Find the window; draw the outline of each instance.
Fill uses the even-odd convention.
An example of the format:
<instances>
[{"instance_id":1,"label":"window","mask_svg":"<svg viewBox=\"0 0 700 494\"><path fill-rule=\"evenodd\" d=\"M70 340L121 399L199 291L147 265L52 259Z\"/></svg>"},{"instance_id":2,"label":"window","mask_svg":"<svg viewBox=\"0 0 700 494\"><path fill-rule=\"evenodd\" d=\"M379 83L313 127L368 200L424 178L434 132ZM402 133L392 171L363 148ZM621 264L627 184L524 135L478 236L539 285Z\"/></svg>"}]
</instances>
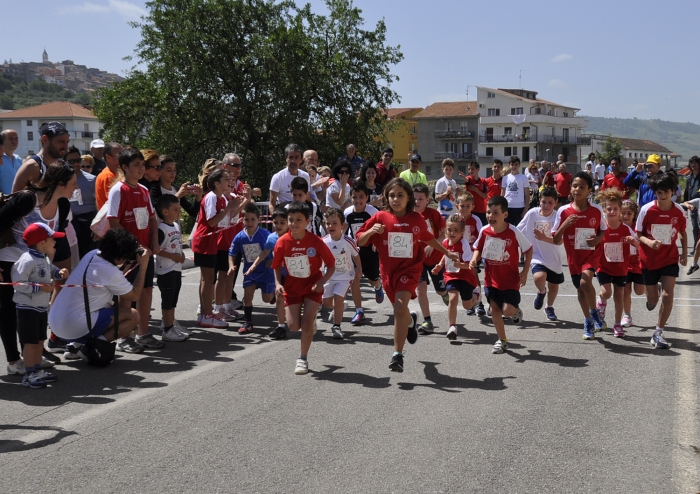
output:
<instances>
[{"instance_id":1,"label":"window","mask_svg":"<svg viewBox=\"0 0 700 494\"><path fill-rule=\"evenodd\" d=\"M425 174L429 176L430 176L432 171L432 167L431 165L427 165L425 168Z\"/></svg>"},{"instance_id":2,"label":"window","mask_svg":"<svg viewBox=\"0 0 700 494\"><path fill-rule=\"evenodd\" d=\"M455 153L457 153L458 150L457 143L450 143L450 152Z\"/></svg>"},{"instance_id":3,"label":"window","mask_svg":"<svg viewBox=\"0 0 700 494\"><path fill-rule=\"evenodd\" d=\"M412 143L411 146L411 150L412 152L415 151L415 143ZM393 149L393 146L392 147Z\"/></svg>"},{"instance_id":4,"label":"window","mask_svg":"<svg viewBox=\"0 0 700 494\"><path fill-rule=\"evenodd\" d=\"M446 120L446 129L448 132L452 130L452 122L448 120L447 122Z\"/></svg>"},{"instance_id":5,"label":"window","mask_svg":"<svg viewBox=\"0 0 700 494\"><path fill-rule=\"evenodd\" d=\"M511 108L511 115L522 115L523 113L523 108L521 107L519 108Z\"/></svg>"},{"instance_id":6,"label":"window","mask_svg":"<svg viewBox=\"0 0 700 494\"><path fill-rule=\"evenodd\" d=\"M489 92L487 94L487 98L495 98L495 93Z\"/></svg>"},{"instance_id":7,"label":"window","mask_svg":"<svg viewBox=\"0 0 700 494\"><path fill-rule=\"evenodd\" d=\"M513 155L517 155L518 154L517 149L517 147L513 147L512 149L512 153Z\"/></svg>"},{"instance_id":8,"label":"window","mask_svg":"<svg viewBox=\"0 0 700 494\"><path fill-rule=\"evenodd\" d=\"M505 127L504 132L505 135L512 135L512 127Z\"/></svg>"},{"instance_id":9,"label":"window","mask_svg":"<svg viewBox=\"0 0 700 494\"><path fill-rule=\"evenodd\" d=\"M486 147L486 156L488 157L492 157L493 155L493 147Z\"/></svg>"},{"instance_id":10,"label":"window","mask_svg":"<svg viewBox=\"0 0 700 494\"><path fill-rule=\"evenodd\" d=\"M35 151L30 149L27 153L30 155L34 155L35 153Z\"/></svg>"},{"instance_id":11,"label":"window","mask_svg":"<svg viewBox=\"0 0 700 494\"><path fill-rule=\"evenodd\" d=\"M509 146L504 148L504 156L511 156L511 149L513 149Z\"/></svg>"},{"instance_id":12,"label":"window","mask_svg":"<svg viewBox=\"0 0 700 494\"><path fill-rule=\"evenodd\" d=\"M500 116L500 109L488 109L488 116Z\"/></svg>"},{"instance_id":13,"label":"window","mask_svg":"<svg viewBox=\"0 0 700 494\"><path fill-rule=\"evenodd\" d=\"M27 140L29 141L33 141L33 133L32 131L28 131L27 134Z\"/></svg>"},{"instance_id":14,"label":"window","mask_svg":"<svg viewBox=\"0 0 700 494\"><path fill-rule=\"evenodd\" d=\"M27 126L30 127L33 125L33 121L31 120L27 120L26 123Z\"/></svg>"},{"instance_id":15,"label":"window","mask_svg":"<svg viewBox=\"0 0 700 494\"><path fill-rule=\"evenodd\" d=\"M629 153L629 156L627 157L632 158L632 153Z\"/></svg>"},{"instance_id":16,"label":"window","mask_svg":"<svg viewBox=\"0 0 700 494\"><path fill-rule=\"evenodd\" d=\"M539 108L535 108L535 113L533 113L537 115L541 114L541 108L537 107Z\"/></svg>"},{"instance_id":17,"label":"window","mask_svg":"<svg viewBox=\"0 0 700 494\"><path fill-rule=\"evenodd\" d=\"M89 133L89 124L85 123L87 124L84 124L84 131L85 133Z\"/></svg>"},{"instance_id":18,"label":"window","mask_svg":"<svg viewBox=\"0 0 700 494\"><path fill-rule=\"evenodd\" d=\"M569 112L563 112L563 116L566 117L570 116L568 114L568 113Z\"/></svg>"},{"instance_id":19,"label":"window","mask_svg":"<svg viewBox=\"0 0 700 494\"><path fill-rule=\"evenodd\" d=\"M465 120L461 121L460 122L460 131L464 133L468 132L468 122Z\"/></svg>"},{"instance_id":20,"label":"window","mask_svg":"<svg viewBox=\"0 0 700 494\"><path fill-rule=\"evenodd\" d=\"M417 131L416 126L417 125L413 125L411 128L411 132L412 134L416 134ZM86 126L87 128L87 125ZM86 130L87 132L87 129Z\"/></svg>"}]
</instances>

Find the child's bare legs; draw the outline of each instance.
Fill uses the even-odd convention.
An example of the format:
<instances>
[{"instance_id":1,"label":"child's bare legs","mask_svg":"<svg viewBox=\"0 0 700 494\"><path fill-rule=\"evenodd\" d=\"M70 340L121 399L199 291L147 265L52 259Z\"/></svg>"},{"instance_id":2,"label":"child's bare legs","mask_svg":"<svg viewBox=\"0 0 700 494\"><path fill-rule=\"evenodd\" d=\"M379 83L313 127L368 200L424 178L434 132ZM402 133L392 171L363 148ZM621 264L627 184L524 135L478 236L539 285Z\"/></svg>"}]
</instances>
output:
<instances>
[{"instance_id":1,"label":"child's bare legs","mask_svg":"<svg viewBox=\"0 0 700 494\"><path fill-rule=\"evenodd\" d=\"M578 291L577 289L578 300L585 319L591 318L590 311L596 309L596 293L592 282L593 274L591 270L584 270L580 276L580 283Z\"/></svg>"},{"instance_id":2,"label":"child's bare legs","mask_svg":"<svg viewBox=\"0 0 700 494\"><path fill-rule=\"evenodd\" d=\"M547 273L542 271L534 273L533 277L534 283L539 293L544 293L546 289L546 281Z\"/></svg>"},{"instance_id":3,"label":"child's bare legs","mask_svg":"<svg viewBox=\"0 0 700 494\"><path fill-rule=\"evenodd\" d=\"M394 347L395 351L401 353L403 350L406 340L408 332L408 328L412 321L412 318L408 306L411 299L411 293L407 291L400 291L395 295L394 310Z\"/></svg>"},{"instance_id":4,"label":"child's bare legs","mask_svg":"<svg viewBox=\"0 0 700 494\"><path fill-rule=\"evenodd\" d=\"M624 288L614 284L613 289L613 298L615 306L615 317L614 324L620 324L622 319L623 311Z\"/></svg>"},{"instance_id":5,"label":"child's bare legs","mask_svg":"<svg viewBox=\"0 0 700 494\"><path fill-rule=\"evenodd\" d=\"M42 359L42 355L44 343L44 340L43 340L36 344L31 344L25 343L23 349L23 357L26 370L35 366L40 366Z\"/></svg>"},{"instance_id":6,"label":"child's bare legs","mask_svg":"<svg viewBox=\"0 0 700 494\"><path fill-rule=\"evenodd\" d=\"M551 283L547 283L547 307L553 307L554 302L558 294L559 288L558 284Z\"/></svg>"},{"instance_id":7,"label":"child's bare legs","mask_svg":"<svg viewBox=\"0 0 700 494\"><path fill-rule=\"evenodd\" d=\"M201 273L199 292L200 298L200 308L202 316L211 316L212 312L211 300L212 300L214 293L214 268L204 267L200 267Z\"/></svg>"},{"instance_id":8,"label":"child's bare legs","mask_svg":"<svg viewBox=\"0 0 700 494\"><path fill-rule=\"evenodd\" d=\"M631 296L633 288L636 295L639 296L643 295L645 292L645 285L629 282L624 288L624 302L623 306L625 314L631 314L631 306L632 300Z\"/></svg>"},{"instance_id":9,"label":"child's bare legs","mask_svg":"<svg viewBox=\"0 0 700 494\"><path fill-rule=\"evenodd\" d=\"M152 303L152 297L153 287L143 288L137 303L137 307L136 308L139 314L139 324L137 334L140 336L148 334L148 330L150 317L150 311Z\"/></svg>"},{"instance_id":10,"label":"child's bare legs","mask_svg":"<svg viewBox=\"0 0 700 494\"><path fill-rule=\"evenodd\" d=\"M460 297L459 291L455 290L449 290L448 293L449 299L448 312L448 316L449 326L455 326L457 317L458 308L458 304ZM473 308L477 304L478 300L478 295L474 293L472 299L462 301L463 308L467 310Z\"/></svg>"},{"instance_id":11,"label":"child's bare legs","mask_svg":"<svg viewBox=\"0 0 700 494\"><path fill-rule=\"evenodd\" d=\"M362 296L360 286L360 278L356 278L352 281L351 288L351 293L354 305L356 309L362 308Z\"/></svg>"},{"instance_id":12,"label":"child's bare legs","mask_svg":"<svg viewBox=\"0 0 700 494\"><path fill-rule=\"evenodd\" d=\"M164 328L166 328L170 327L174 325L174 320L175 310L174 308L172 309L163 309L162 312L162 319Z\"/></svg>"},{"instance_id":13,"label":"child's bare legs","mask_svg":"<svg viewBox=\"0 0 700 494\"><path fill-rule=\"evenodd\" d=\"M426 281L420 281L417 288L417 296L422 315L425 318L431 318L430 307L430 303L428 297L427 290L427 286L428 286Z\"/></svg>"},{"instance_id":14,"label":"child's bare legs","mask_svg":"<svg viewBox=\"0 0 700 494\"><path fill-rule=\"evenodd\" d=\"M340 325L342 321L344 305L345 297L338 295L334 295L332 299L333 300L334 318L334 325Z\"/></svg>"},{"instance_id":15,"label":"child's bare legs","mask_svg":"<svg viewBox=\"0 0 700 494\"><path fill-rule=\"evenodd\" d=\"M504 312L506 307L513 307L506 304L504 304L503 309L491 300L490 304L492 315L492 320L499 339L500 340L507 340L506 335L505 329L505 325L503 319ZM514 309L511 315L515 313Z\"/></svg>"},{"instance_id":16,"label":"child's bare legs","mask_svg":"<svg viewBox=\"0 0 700 494\"><path fill-rule=\"evenodd\" d=\"M612 297L613 293L613 288L611 283L606 283L601 285L599 295L600 298L603 303L606 304L608 300Z\"/></svg>"},{"instance_id":17,"label":"child's bare legs","mask_svg":"<svg viewBox=\"0 0 700 494\"><path fill-rule=\"evenodd\" d=\"M664 330L667 321L672 311L673 305L673 300L676 281L676 278L671 276L662 276L661 279L662 294L661 299L661 305L659 312L657 327ZM648 292L653 292L655 290L648 290ZM656 295L658 299L658 293Z\"/></svg>"},{"instance_id":18,"label":"child's bare legs","mask_svg":"<svg viewBox=\"0 0 700 494\"><path fill-rule=\"evenodd\" d=\"M277 296L276 301L276 309L278 320L278 326L284 326L286 322L286 313L284 300L284 296Z\"/></svg>"},{"instance_id":19,"label":"child's bare legs","mask_svg":"<svg viewBox=\"0 0 700 494\"><path fill-rule=\"evenodd\" d=\"M233 280L234 274L228 275L227 271L219 271L215 287L215 294L214 299L217 306L225 305L231 303L231 297L233 286Z\"/></svg>"}]
</instances>

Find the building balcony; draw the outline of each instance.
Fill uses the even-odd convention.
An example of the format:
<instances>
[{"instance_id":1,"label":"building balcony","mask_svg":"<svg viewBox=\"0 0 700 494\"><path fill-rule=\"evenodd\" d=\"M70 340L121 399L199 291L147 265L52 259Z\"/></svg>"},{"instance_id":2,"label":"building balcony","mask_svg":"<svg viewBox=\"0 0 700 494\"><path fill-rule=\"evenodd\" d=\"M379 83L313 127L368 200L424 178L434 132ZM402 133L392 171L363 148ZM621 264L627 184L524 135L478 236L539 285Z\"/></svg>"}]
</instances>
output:
<instances>
[{"instance_id":1,"label":"building balcony","mask_svg":"<svg viewBox=\"0 0 700 494\"><path fill-rule=\"evenodd\" d=\"M470 153L448 152L435 152L434 157L435 160L438 161L449 158L455 161L461 161L476 160L476 153Z\"/></svg>"},{"instance_id":2,"label":"building balcony","mask_svg":"<svg viewBox=\"0 0 700 494\"><path fill-rule=\"evenodd\" d=\"M590 141L591 141L589 137L572 136L566 137L561 136L545 135L539 138L537 142L549 144L568 145L590 145Z\"/></svg>"},{"instance_id":3,"label":"building balcony","mask_svg":"<svg viewBox=\"0 0 700 494\"><path fill-rule=\"evenodd\" d=\"M537 142L537 134L479 134L479 143L495 143L526 142Z\"/></svg>"},{"instance_id":4,"label":"building balcony","mask_svg":"<svg viewBox=\"0 0 700 494\"><path fill-rule=\"evenodd\" d=\"M584 128L588 126L588 121L582 117L567 116L567 117L542 114L528 114L524 115L480 116L479 121L481 126L495 126L502 125L504 126L536 124L550 124L559 126L569 127ZM515 124L513 118L518 117L522 118L525 115L525 121L519 124Z\"/></svg>"},{"instance_id":5,"label":"building balcony","mask_svg":"<svg viewBox=\"0 0 700 494\"><path fill-rule=\"evenodd\" d=\"M461 129L459 130L434 130L435 138L444 139L469 139L474 138L474 132L470 131L466 129Z\"/></svg>"}]
</instances>

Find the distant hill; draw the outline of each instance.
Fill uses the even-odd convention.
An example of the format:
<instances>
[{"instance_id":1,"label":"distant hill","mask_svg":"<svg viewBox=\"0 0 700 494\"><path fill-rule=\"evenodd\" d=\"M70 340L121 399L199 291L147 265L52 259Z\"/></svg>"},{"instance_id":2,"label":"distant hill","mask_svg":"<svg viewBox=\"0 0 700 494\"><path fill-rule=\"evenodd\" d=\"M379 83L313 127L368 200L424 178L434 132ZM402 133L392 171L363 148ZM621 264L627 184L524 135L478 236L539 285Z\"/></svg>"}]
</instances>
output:
<instances>
[{"instance_id":1,"label":"distant hill","mask_svg":"<svg viewBox=\"0 0 700 494\"><path fill-rule=\"evenodd\" d=\"M29 83L24 82L20 77L14 77L0 76L0 109L9 110L13 110L58 100L69 101L85 105L89 105L92 101L90 95L86 93L76 93L57 84L51 84L39 79Z\"/></svg>"},{"instance_id":2,"label":"distant hill","mask_svg":"<svg viewBox=\"0 0 700 494\"><path fill-rule=\"evenodd\" d=\"M584 116L589 122L589 126L585 129L586 133L598 134L649 140L659 143L676 153L682 155L679 165L686 163L688 158L694 155L700 155L700 125L692 123L685 123L665 121L656 119L652 120L611 118Z\"/></svg>"}]
</instances>

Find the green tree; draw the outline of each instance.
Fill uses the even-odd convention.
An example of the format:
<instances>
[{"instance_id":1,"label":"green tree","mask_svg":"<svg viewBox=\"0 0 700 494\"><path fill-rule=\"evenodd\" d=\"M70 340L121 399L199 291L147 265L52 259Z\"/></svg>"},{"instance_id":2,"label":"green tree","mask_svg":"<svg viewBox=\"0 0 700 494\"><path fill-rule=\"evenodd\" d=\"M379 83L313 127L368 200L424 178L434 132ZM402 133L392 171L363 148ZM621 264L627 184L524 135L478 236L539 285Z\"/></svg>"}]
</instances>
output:
<instances>
[{"instance_id":1,"label":"green tree","mask_svg":"<svg viewBox=\"0 0 700 494\"><path fill-rule=\"evenodd\" d=\"M610 160L614 157L621 157L622 146L618 139L613 139L609 133L603 144L602 152L596 152L596 158L598 159L602 158L604 163L610 163Z\"/></svg>"},{"instance_id":2,"label":"green tree","mask_svg":"<svg viewBox=\"0 0 700 494\"><path fill-rule=\"evenodd\" d=\"M378 158L386 127L381 109L400 99L390 85L397 79L390 68L404 58L398 47L386 46L386 25L380 20L372 31L363 29L364 20L350 0L326 0L329 15L315 15L308 4L299 9L291 0L154 0L147 3L149 14L134 26L141 29L142 37L134 56L147 67L145 71L133 70L125 80L97 92L94 109L108 138L141 146L150 146L173 155L192 177L205 159L235 150L244 158L244 177L260 186L267 185L270 176L284 165L283 149L290 141L318 151L322 162L332 164L350 142L356 144L360 153Z\"/></svg>"}]
</instances>

